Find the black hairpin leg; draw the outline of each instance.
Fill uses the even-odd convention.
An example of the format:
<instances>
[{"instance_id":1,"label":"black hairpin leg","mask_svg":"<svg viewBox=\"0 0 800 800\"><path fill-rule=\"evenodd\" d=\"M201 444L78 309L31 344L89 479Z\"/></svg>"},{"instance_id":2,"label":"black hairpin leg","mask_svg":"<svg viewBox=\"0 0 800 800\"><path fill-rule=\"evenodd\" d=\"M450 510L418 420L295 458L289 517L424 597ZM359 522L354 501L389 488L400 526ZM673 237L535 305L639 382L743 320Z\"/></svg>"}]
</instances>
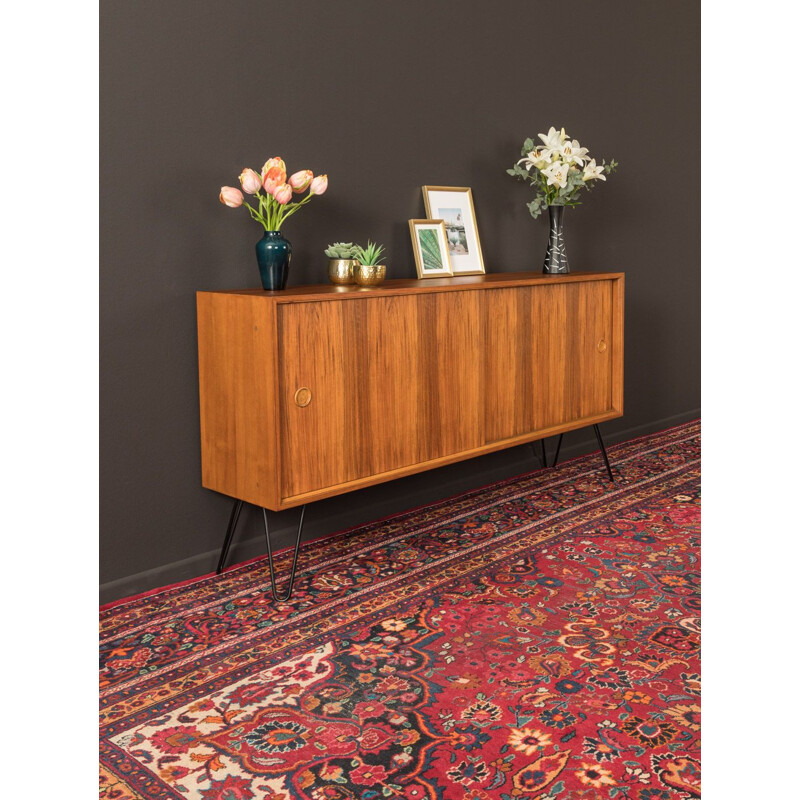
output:
<instances>
[{"instance_id":1,"label":"black hairpin leg","mask_svg":"<svg viewBox=\"0 0 800 800\"><path fill-rule=\"evenodd\" d=\"M291 597L296 570L300 543L306 506L303 505L301 511L294 551L287 592L284 597L278 597L276 590L277 586L275 576L271 543L266 510L262 508L268 556L271 583L270 586L273 599L279 602L285 602Z\"/></svg>"},{"instance_id":2,"label":"black hairpin leg","mask_svg":"<svg viewBox=\"0 0 800 800\"><path fill-rule=\"evenodd\" d=\"M614 482L614 477L611 468L602 437L598 425L596 424L593 426L596 437L601 450L610 481Z\"/></svg>"},{"instance_id":3,"label":"black hairpin leg","mask_svg":"<svg viewBox=\"0 0 800 800\"><path fill-rule=\"evenodd\" d=\"M284 597L278 597L276 590L277 586L275 578L274 565L266 509L262 508L271 582L270 587L273 599L280 602L284 602L290 598L295 577L306 506L303 504L299 522L287 592ZM221 575L228 555L243 504L242 500L236 499L234 502L216 572Z\"/></svg>"},{"instance_id":4,"label":"black hairpin leg","mask_svg":"<svg viewBox=\"0 0 800 800\"><path fill-rule=\"evenodd\" d=\"M557 463L564 434L562 432L559 437L557 444L556 452L551 467L555 467Z\"/></svg>"},{"instance_id":5,"label":"black hairpin leg","mask_svg":"<svg viewBox=\"0 0 800 800\"><path fill-rule=\"evenodd\" d=\"M547 458L544 438L540 440L540 446L541 452L537 454L535 444L533 441L528 443L531 448L535 454L540 463L543 468L547 468Z\"/></svg>"},{"instance_id":6,"label":"black hairpin leg","mask_svg":"<svg viewBox=\"0 0 800 800\"><path fill-rule=\"evenodd\" d=\"M216 571L216 574L221 574L225 564L238 520L244 501L236 499L234 503L229 521L227 530Z\"/></svg>"},{"instance_id":7,"label":"black hairpin leg","mask_svg":"<svg viewBox=\"0 0 800 800\"><path fill-rule=\"evenodd\" d=\"M596 437L601 450L602 455L608 474L610 481L614 482L614 478L599 427L596 423L593 427ZM563 438L563 433L559 435L555 456L551 467L555 467L557 463Z\"/></svg>"}]
</instances>

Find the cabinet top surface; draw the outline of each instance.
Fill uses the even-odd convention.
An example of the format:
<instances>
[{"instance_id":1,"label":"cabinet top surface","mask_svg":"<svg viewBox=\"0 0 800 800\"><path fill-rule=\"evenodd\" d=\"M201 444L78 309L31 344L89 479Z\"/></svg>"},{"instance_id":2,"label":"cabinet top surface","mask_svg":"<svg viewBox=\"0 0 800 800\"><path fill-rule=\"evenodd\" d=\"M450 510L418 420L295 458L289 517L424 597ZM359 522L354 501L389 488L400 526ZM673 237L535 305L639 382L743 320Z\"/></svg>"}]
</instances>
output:
<instances>
[{"instance_id":1,"label":"cabinet top surface","mask_svg":"<svg viewBox=\"0 0 800 800\"><path fill-rule=\"evenodd\" d=\"M266 291L262 289L244 289L213 292L198 292L198 294L212 293L251 296L260 296L282 302L300 302L316 299L352 299L359 297L400 295L433 292L498 288L546 284L555 284L586 281L617 279L624 279L624 272L575 272L564 275L549 275L527 272L514 272L427 279L398 279L388 280L376 287L360 287L356 285L341 285L326 284L297 286L278 291Z\"/></svg>"}]
</instances>

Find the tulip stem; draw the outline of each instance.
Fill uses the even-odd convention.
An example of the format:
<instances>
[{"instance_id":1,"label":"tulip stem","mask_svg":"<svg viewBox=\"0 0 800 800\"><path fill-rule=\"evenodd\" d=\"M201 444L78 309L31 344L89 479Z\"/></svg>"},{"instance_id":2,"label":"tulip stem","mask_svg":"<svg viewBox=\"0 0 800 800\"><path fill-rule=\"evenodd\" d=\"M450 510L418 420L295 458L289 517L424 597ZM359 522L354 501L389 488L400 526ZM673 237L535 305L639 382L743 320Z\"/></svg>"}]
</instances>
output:
<instances>
[{"instance_id":1,"label":"tulip stem","mask_svg":"<svg viewBox=\"0 0 800 800\"><path fill-rule=\"evenodd\" d=\"M308 194L302 201L288 205L282 209L284 212L281 219L281 224L300 208L304 205L309 202L314 195Z\"/></svg>"},{"instance_id":2,"label":"tulip stem","mask_svg":"<svg viewBox=\"0 0 800 800\"><path fill-rule=\"evenodd\" d=\"M277 231L280 229L275 218L275 207L276 203L273 197L270 195L265 200L268 210L267 221L269 226L268 230Z\"/></svg>"},{"instance_id":3,"label":"tulip stem","mask_svg":"<svg viewBox=\"0 0 800 800\"><path fill-rule=\"evenodd\" d=\"M310 194L299 202L282 205L276 201L272 195L263 196L259 191L255 196L259 203L258 211L245 200L244 203L253 219L261 224L266 231L279 231L283 223L287 219L301 207L309 202L314 195Z\"/></svg>"},{"instance_id":4,"label":"tulip stem","mask_svg":"<svg viewBox=\"0 0 800 800\"><path fill-rule=\"evenodd\" d=\"M244 200L244 204L247 208L252 218L263 225L265 224L263 215L257 211L248 203Z\"/></svg>"}]
</instances>

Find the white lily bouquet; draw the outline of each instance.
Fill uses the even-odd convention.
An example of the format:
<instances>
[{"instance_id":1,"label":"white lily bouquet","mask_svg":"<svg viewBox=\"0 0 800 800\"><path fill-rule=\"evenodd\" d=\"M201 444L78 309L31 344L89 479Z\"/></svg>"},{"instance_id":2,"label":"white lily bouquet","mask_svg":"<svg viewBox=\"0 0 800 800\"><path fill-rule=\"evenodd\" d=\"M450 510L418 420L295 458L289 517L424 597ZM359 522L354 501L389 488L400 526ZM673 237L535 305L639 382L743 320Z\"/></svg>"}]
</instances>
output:
<instances>
[{"instance_id":1,"label":"white lily bouquet","mask_svg":"<svg viewBox=\"0 0 800 800\"><path fill-rule=\"evenodd\" d=\"M506 173L531 182L536 192L534 200L527 205L532 217L537 218L547 206L575 206L580 204L579 195L584 189L590 190L594 181L599 180L606 181L606 175L611 174L619 164L613 160L598 166L594 158L589 159L587 148L581 147L578 140L571 140L562 127L559 132L552 126L547 134L537 134L543 144L537 146L531 138L525 140L521 153L523 157Z\"/></svg>"}]
</instances>

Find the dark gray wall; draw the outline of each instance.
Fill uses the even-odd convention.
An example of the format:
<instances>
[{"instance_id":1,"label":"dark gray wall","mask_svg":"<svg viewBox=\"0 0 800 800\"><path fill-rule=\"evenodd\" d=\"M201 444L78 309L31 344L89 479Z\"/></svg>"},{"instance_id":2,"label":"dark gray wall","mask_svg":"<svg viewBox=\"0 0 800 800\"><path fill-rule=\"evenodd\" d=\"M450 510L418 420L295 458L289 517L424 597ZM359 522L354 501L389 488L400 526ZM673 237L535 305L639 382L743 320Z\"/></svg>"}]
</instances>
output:
<instances>
[{"instance_id":1,"label":"dark gray wall","mask_svg":"<svg viewBox=\"0 0 800 800\"><path fill-rule=\"evenodd\" d=\"M561 124L596 155L619 160L620 171L565 218L572 269L626 271L626 415L605 427L611 442L697 416L699 404L699 6L695 1L574 0L556 7L544 2L424 2L420 0L198 3L193 0L106 0L101 11L101 598L105 601L211 571L225 527L230 500L201 488L194 291L259 285L253 247L261 232L243 210L226 209L216 200L221 184L236 185L240 170L280 154L292 170L307 168L329 174L330 189L289 221L284 231L294 250L290 284L324 282L328 241L374 239L387 245L390 278L415 276L407 219L424 216L421 184L472 186L487 271L540 270L546 242L546 222L528 217L528 188L506 175L525 137ZM309 536L362 522L534 467L530 448L518 448L318 503L306 515ZM253 510L244 513L232 561L260 554L264 546ZM568 436L566 456L587 449L590 433ZM285 543L296 515L286 511L275 523Z\"/></svg>"}]
</instances>

